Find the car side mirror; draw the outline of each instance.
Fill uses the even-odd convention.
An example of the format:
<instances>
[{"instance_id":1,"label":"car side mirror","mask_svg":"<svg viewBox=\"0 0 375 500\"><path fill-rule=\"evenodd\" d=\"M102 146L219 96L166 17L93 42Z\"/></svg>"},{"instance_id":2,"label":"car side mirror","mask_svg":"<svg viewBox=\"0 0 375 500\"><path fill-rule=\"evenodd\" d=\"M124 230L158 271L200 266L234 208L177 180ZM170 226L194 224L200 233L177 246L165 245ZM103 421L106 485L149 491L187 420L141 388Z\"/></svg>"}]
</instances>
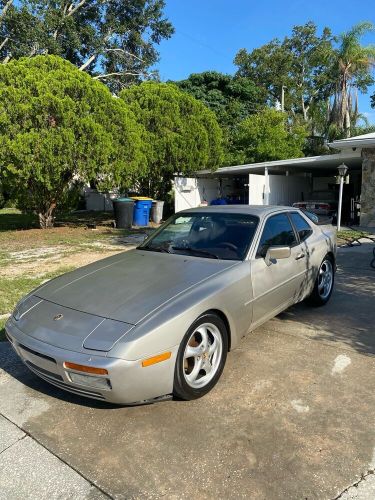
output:
<instances>
[{"instance_id":1,"label":"car side mirror","mask_svg":"<svg viewBox=\"0 0 375 500\"><path fill-rule=\"evenodd\" d=\"M269 266L276 261L280 259L284 259L289 258L291 254L291 250L290 247L286 246L272 246L268 248L264 261L265 260L266 264Z\"/></svg>"}]
</instances>

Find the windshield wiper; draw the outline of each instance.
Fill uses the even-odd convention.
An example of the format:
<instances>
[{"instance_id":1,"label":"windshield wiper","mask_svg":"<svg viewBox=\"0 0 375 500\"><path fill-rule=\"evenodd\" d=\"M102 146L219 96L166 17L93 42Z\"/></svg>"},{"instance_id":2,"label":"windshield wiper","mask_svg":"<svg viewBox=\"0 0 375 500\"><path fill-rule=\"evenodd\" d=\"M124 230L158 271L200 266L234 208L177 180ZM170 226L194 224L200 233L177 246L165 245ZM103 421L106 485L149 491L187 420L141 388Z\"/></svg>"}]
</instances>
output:
<instances>
[{"instance_id":1,"label":"windshield wiper","mask_svg":"<svg viewBox=\"0 0 375 500\"><path fill-rule=\"evenodd\" d=\"M160 247L137 247L137 249L142 250L158 252L163 253L173 253L168 249Z\"/></svg>"},{"instance_id":2,"label":"windshield wiper","mask_svg":"<svg viewBox=\"0 0 375 500\"><path fill-rule=\"evenodd\" d=\"M219 257L215 254L211 252L204 250L197 249L190 247L180 247L172 246L173 251L174 250L181 251L186 251L190 253L200 255L198 254L212 258L219 259Z\"/></svg>"}]
</instances>

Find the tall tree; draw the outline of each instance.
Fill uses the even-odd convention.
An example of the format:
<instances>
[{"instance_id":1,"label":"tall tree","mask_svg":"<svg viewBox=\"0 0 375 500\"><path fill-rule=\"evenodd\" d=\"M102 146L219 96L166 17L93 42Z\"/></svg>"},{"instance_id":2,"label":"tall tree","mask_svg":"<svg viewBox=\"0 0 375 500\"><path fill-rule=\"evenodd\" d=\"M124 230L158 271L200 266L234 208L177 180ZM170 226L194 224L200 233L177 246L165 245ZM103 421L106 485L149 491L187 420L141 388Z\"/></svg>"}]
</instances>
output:
<instances>
[{"instance_id":1,"label":"tall tree","mask_svg":"<svg viewBox=\"0 0 375 500\"><path fill-rule=\"evenodd\" d=\"M285 110L297 114L301 114L306 123L309 119L308 112L313 101L326 98L329 94L329 82L327 78L327 69L329 65L333 38L329 28L324 28L322 34L318 36L316 24L309 22L304 25L294 27L290 37L285 37L283 41L276 39L261 47L255 49L250 53L245 49L241 49L237 54L234 61L238 68L237 75L250 78L258 85L266 89L269 103L273 105L281 101L283 86L285 90Z\"/></svg>"},{"instance_id":2,"label":"tall tree","mask_svg":"<svg viewBox=\"0 0 375 500\"><path fill-rule=\"evenodd\" d=\"M300 157L304 156L303 149L307 135L305 126L299 125L291 125L288 121L287 114L270 108L265 109L250 117L241 122L235 139L235 143L238 153L242 155L241 163L251 163Z\"/></svg>"},{"instance_id":3,"label":"tall tree","mask_svg":"<svg viewBox=\"0 0 375 500\"><path fill-rule=\"evenodd\" d=\"M233 139L236 130L240 122L252 114L256 113L266 102L266 94L263 88L258 86L248 78L244 77L235 77L214 71L208 71L202 73L192 74L185 80L174 82L180 89L188 93L205 104L215 113L223 132L223 141L224 153L223 164L231 164L236 163L237 159L233 145Z\"/></svg>"},{"instance_id":4,"label":"tall tree","mask_svg":"<svg viewBox=\"0 0 375 500\"><path fill-rule=\"evenodd\" d=\"M221 165L222 151L222 134L214 113L203 104L174 85L154 82L146 82L121 91L120 97L131 109L139 122L145 129L144 140L147 145L147 170L146 175L137 179L141 192L154 198L164 199L171 188L171 180L175 173L191 173L200 169L214 169Z\"/></svg>"},{"instance_id":5,"label":"tall tree","mask_svg":"<svg viewBox=\"0 0 375 500\"><path fill-rule=\"evenodd\" d=\"M173 33L173 27L164 15L165 0L114 0L108 1L100 0L22 0L16 4L9 0L0 0L3 4L0 32L0 56L4 62L22 56L28 57L39 54L56 54L70 61L80 69L89 72L97 79L103 80L116 92L130 83L152 75L150 68L158 61L158 53L156 47L162 39L169 38Z\"/></svg>"},{"instance_id":6,"label":"tall tree","mask_svg":"<svg viewBox=\"0 0 375 500\"><path fill-rule=\"evenodd\" d=\"M20 205L38 212L41 228L50 227L53 223L53 214L74 180L88 181L95 178L102 187L129 186L133 175L145 166L145 158L141 141L141 129L131 112L123 101L113 97L107 87L79 70L70 63L56 56L37 56L33 58L22 58L0 66L0 153L1 177L12 190Z\"/></svg>"},{"instance_id":7,"label":"tall tree","mask_svg":"<svg viewBox=\"0 0 375 500\"><path fill-rule=\"evenodd\" d=\"M373 24L369 22L362 22L352 27L349 31L344 33L339 36L339 45L334 52L332 63L332 73L331 73L333 92L333 101L330 116L330 120L331 130L335 129L337 135L342 135L345 137L349 137L351 133L351 127L358 117L358 111L357 94L358 90L364 93L367 92L368 87L374 83L373 73L373 69L375 62L375 45L361 46L361 40L364 35L369 32L373 32L375 28Z\"/></svg>"},{"instance_id":8,"label":"tall tree","mask_svg":"<svg viewBox=\"0 0 375 500\"><path fill-rule=\"evenodd\" d=\"M205 71L207 72L191 74L187 79L175 82L172 82L181 89L187 92L197 99L201 101L213 111L214 111L221 125L231 127L235 124L233 118L239 121L256 112L260 106L265 105L265 91L248 78L238 77L214 71Z\"/></svg>"}]
</instances>

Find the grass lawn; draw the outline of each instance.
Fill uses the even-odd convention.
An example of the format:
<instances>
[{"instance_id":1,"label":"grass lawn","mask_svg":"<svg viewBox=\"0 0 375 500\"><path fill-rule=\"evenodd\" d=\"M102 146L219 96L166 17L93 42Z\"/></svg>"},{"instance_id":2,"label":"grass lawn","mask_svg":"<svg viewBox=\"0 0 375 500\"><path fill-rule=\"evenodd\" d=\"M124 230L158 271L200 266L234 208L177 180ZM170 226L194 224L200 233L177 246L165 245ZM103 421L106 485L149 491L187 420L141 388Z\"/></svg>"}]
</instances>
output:
<instances>
[{"instance_id":1,"label":"grass lawn","mask_svg":"<svg viewBox=\"0 0 375 500\"><path fill-rule=\"evenodd\" d=\"M374 236L369 233L365 231L352 229L344 229L346 230L341 230L337 232L337 238L339 242L343 242L343 243L352 241L356 239L363 238Z\"/></svg>"},{"instance_id":2,"label":"grass lawn","mask_svg":"<svg viewBox=\"0 0 375 500\"><path fill-rule=\"evenodd\" d=\"M24 277L6 278L0 277L0 315L11 312L18 301L29 292L44 282L69 271L73 270L74 266L70 267L60 267L57 271L40 275L37 277Z\"/></svg>"},{"instance_id":3,"label":"grass lawn","mask_svg":"<svg viewBox=\"0 0 375 500\"><path fill-rule=\"evenodd\" d=\"M55 227L47 230L39 229L37 217L31 214L24 214L14 209L2 209L0 213L0 315L11 313L18 300L45 281L71 270L94 261L133 248L154 228L145 228L126 230L113 228L113 213L84 212L69 214L58 214L55 223ZM4 325L7 319L0 319L0 340L5 340ZM94 223L97 229L90 229Z\"/></svg>"}]
</instances>

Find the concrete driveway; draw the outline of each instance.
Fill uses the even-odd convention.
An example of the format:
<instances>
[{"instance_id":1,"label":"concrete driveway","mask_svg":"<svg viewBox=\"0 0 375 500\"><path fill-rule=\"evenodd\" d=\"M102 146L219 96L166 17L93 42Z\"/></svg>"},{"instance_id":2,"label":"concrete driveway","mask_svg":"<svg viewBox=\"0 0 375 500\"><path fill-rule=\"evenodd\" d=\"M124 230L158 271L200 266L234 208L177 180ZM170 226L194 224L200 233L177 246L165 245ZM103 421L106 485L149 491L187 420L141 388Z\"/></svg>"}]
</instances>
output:
<instances>
[{"instance_id":1,"label":"concrete driveway","mask_svg":"<svg viewBox=\"0 0 375 500\"><path fill-rule=\"evenodd\" d=\"M0 498L189 498L313 499L358 498L375 498L375 492L372 473L375 467L375 272L369 266L372 245L363 245L357 248L340 249L336 288L329 305L315 310L299 304L258 329L242 341L239 349L230 353L222 379L213 392L204 398L191 402L168 401L147 406L120 408L84 400L64 393L37 379L15 358L8 344L3 343L0 348L0 414Z\"/></svg>"}]
</instances>

